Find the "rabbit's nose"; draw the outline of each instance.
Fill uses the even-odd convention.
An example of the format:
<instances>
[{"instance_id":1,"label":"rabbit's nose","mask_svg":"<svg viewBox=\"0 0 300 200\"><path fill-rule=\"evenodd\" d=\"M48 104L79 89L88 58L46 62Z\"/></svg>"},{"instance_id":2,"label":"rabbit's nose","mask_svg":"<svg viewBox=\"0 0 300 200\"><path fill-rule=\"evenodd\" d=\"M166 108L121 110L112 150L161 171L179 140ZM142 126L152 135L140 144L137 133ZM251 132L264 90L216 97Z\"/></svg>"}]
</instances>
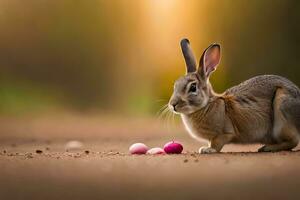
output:
<instances>
[{"instance_id":1,"label":"rabbit's nose","mask_svg":"<svg viewBox=\"0 0 300 200\"><path fill-rule=\"evenodd\" d=\"M178 102L170 102L170 106L172 107L174 111L176 111L176 107L178 104Z\"/></svg>"}]
</instances>

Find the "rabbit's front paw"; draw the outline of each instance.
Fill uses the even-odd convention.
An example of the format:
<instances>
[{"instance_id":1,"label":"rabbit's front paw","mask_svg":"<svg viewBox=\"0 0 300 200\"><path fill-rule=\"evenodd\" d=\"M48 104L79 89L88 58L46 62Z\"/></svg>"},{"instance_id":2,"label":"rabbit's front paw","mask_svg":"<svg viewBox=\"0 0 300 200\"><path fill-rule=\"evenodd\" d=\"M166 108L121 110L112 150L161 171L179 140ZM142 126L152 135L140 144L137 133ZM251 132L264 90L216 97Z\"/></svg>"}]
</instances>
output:
<instances>
[{"instance_id":1,"label":"rabbit's front paw","mask_svg":"<svg viewBox=\"0 0 300 200\"><path fill-rule=\"evenodd\" d=\"M208 147L202 147L199 149L199 153L202 154L206 154L217 153L217 152L214 148Z\"/></svg>"}]
</instances>

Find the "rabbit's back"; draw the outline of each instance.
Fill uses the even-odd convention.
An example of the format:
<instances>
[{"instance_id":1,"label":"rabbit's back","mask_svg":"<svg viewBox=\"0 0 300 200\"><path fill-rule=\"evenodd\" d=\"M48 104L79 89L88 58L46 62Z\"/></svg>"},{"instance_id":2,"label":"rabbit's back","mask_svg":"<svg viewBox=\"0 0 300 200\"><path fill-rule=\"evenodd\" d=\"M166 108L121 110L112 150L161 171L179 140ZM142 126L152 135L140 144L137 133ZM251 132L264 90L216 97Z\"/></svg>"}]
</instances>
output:
<instances>
[{"instance_id":1,"label":"rabbit's back","mask_svg":"<svg viewBox=\"0 0 300 200\"><path fill-rule=\"evenodd\" d=\"M240 84L229 89L225 91L225 95L232 95L236 97L247 96L251 96L255 98L266 98L272 100L272 98L278 88L282 88L286 90L294 97L300 97L300 91L299 89L294 83L287 79L283 77L276 75L259 75L245 81Z\"/></svg>"}]
</instances>

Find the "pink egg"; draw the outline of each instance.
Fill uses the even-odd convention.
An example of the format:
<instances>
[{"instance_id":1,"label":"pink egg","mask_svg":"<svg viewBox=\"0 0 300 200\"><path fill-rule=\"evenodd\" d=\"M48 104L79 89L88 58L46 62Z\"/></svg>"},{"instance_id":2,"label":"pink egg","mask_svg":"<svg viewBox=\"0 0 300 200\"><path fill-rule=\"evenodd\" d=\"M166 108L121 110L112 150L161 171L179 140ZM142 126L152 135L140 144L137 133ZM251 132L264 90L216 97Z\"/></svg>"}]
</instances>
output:
<instances>
[{"instance_id":1,"label":"pink egg","mask_svg":"<svg viewBox=\"0 0 300 200\"><path fill-rule=\"evenodd\" d=\"M164 151L168 154L179 154L183 151L183 147L180 143L175 141L173 141L166 143L164 146Z\"/></svg>"},{"instance_id":2,"label":"pink egg","mask_svg":"<svg viewBox=\"0 0 300 200\"><path fill-rule=\"evenodd\" d=\"M145 144L141 143L134 143L136 144L132 144L129 149L129 152L132 154L145 154L148 150L149 149Z\"/></svg>"},{"instance_id":3,"label":"pink egg","mask_svg":"<svg viewBox=\"0 0 300 200\"><path fill-rule=\"evenodd\" d=\"M162 148L156 147L154 148L152 148L147 151L147 154L153 154L151 155L161 154L165 154L165 152Z\"/></svg>"}]
</instances>

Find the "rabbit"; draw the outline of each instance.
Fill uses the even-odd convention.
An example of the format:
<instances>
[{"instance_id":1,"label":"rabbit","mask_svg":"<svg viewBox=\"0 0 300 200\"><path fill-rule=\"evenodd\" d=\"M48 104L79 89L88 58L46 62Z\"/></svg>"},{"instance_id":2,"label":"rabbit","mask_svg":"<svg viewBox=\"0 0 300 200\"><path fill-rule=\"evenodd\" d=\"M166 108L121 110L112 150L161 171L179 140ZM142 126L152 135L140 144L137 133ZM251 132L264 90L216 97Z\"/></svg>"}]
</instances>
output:
<instances>
[{"instance_id":1,"label":"rabbit","mask_svg":"<svg viewBox=\"0 0 300 200\"><path fill-rule=\"evenodd\" d=\"M285 150L291 150L296 147L299 141L300 132L300 90L294 83L283 77L275 75L259 75L245 81L238 85L226 90L223 94L218 94L214 91L209 80L211 74L216 70L221 58L221 48L219 44L212 44L203 52L197 70L195 58L188 39L182 39L180 43L186 66L186 74L175 81L173 93L168 103L168 107L176 114L180 114L184 125L189 134L193 137L199 140L204 140L208 142L208 146L201 147L198 153L215 153L220 152L224 145L230 143L248 144L255 143L259 143L265 145L258 149L258 152L273 152Z\"/></svg>"}]
</instances>

